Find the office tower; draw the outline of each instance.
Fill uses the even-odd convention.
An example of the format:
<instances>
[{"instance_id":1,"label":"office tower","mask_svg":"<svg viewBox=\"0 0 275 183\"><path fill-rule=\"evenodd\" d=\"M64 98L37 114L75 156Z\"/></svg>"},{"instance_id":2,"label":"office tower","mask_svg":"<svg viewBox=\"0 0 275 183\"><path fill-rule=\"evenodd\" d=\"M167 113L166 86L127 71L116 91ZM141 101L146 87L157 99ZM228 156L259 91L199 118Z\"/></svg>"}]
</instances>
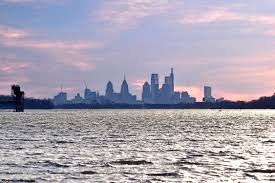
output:
<instances>
[{"instance_id":1,"label":"office tower","mask_svg":"<svg viewBox=\"0 0 275 183\"><path fill-rule=\"evenodd\" d=\"M174 91L174 75L173 68L171 68L170 79L171 83L170 84L172 94L173 92L174 94L175 89Z\"/></svg>"},{"instance_id":2,"label":"office tower","mask_svg":"<svg viewBox=\"0 0 275 183\"><path fill-rule=\"evenodd\" d=\"M67 103L67 93L64 92L60 92L58 95L54 96L53 103L55 105L63 105Z\"/></svg>"},{"instance_id":3,"label":"office tower","mask_svg":"<svg viewBox=\"0 0 275 183\"><path fill-rule=\"evenodd\" d=\"M131 94L129 91L129 88L126 80L124 76L124 79L122 83L121 88L120 95L118 103L131 104L135 104L136 102L136 96Z\"/></svg>"},{"instance_id":4,"label":"office tower","mask_svg":"<svg viewBox=\"0 0 275 183\"><path fill-rule=\"evenodd\" d=\"M171 97L174 93L174 78L173 67L171 70L170 76L166 76L165 79L165 84L169 86L169 93Z\"/></svg>"},{"instance_id":5,"label":"office tower","mask_svg":"<svg viewBox=\"0 0 275 183\"><path fill-rule=\"evenodd\" d=\"M159 89L159 81L158 74L152 74L151 77L151 91L152 99L154 99L154 100L158 97Z\"/></svg>"},{"instance_id":6,"label":"office tower","mask_svg":"<svg viewBox=\"0 0 275 183\"><path fill-rule=\"evenodd\" d=\"M142 101L145 103L149 102L151 97L151 95L150 86L148 82L146 81L143 86L142 97Z\"/></svg>"},{"instance_id":7,"label":"office tower","mask_svg":"<svg viewBox=\"0 0 275 183\"><path fill-rule=\"evenodd\" d=\"M56 105L63 105L67 103L68 102L67 97L67 93L63 92L63 86L61 82L61 91L57 94L59 95L54 96L53 100L53 104Z\"/></svg>"},{"instance_id":8,"label":"office tower","mask_svg":"<svg viewBox=\"0 0 275 183\"><path fill-rule=\"evenodd\" d=\"M129 90L127 82L125 78L125 76L121 86L121 90L120 93L122 98L127 98L129 95Z\"/></svg>"},{"instance_id":9,"label":"office tower","mask_svg":"<svg viewBox=\"0 0 275 183\"><path fill-rule=\"evenodd\" d=\"M185 91L181 93L181 102L183 103L187 103L185 104L191 103L191 104L196 102L196 98L190 96L187 91Z\"/></svg>"},{"instance_id":10,"label":"office tower","mask_svg":"<svg viewBox=\"0 0 275 183\"><path fill-rule=\"evenodd\" d=\"M205 101L208 101L212 96L211 91L212 93L211 88L212 87L206 86L204 88L204 97Z\"/></svg>"},{"instance_id":11,"label":"office tower","mask_svg":"<svg viewBox=\"0 0 275 183\"><path fill-rule=\"evenodd\" d=\"M107 98L111 99L112 98L114 93L113 85L110 80L107 84L106 91L105 95L106 95Z\"/></svg>"},{"instance_id":12,"label":"office tower","mask_svg":"<svg viewBox=\"0 0 275 183\"><path fill-rule=\"evenodd\" d=\"M212 90L210 86L205 86L204 89L204 96L203 101L206 102L215 102L215 100L212 96Z\"/></svg>"},{"instance_id":13,"label":"office tower","mask_svg":"<svg viewBox=\"0 0 275 183\"><path fill-rule=\"evenodd\" d=\"M77 93L77 94L72 101L73 104L79 104L83 103L83 99L79 93Z\"/></svg>"},{"instance_id":14,"label":"office tower","mask_svg":"<svg viewBox=\"0 0 275 183\"><path fill-rule=\"evenodd\" d=\"M84 92L84 102L89 104L95 102L96 100L96 92L92 92L90 89L86 88Z\"/></svg>"}]
</instances>

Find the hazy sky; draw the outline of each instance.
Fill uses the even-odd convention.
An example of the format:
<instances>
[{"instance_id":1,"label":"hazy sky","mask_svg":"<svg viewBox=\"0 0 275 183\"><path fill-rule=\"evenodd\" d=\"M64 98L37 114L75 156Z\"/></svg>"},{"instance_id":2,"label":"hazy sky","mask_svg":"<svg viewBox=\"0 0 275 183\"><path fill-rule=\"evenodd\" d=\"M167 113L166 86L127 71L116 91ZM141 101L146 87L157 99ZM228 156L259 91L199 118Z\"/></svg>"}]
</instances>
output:
<instances>
[{"instance_id":1,"label":"hazy sky","mask_svg":"<svg viewBox=\"0 0 275 183\"><path fill-rule=\"evenodd\" d=\"M171 66L175 71L175 84L178 91L187 91L201 101L204 84L212 86L214 96L233 100L242 99L246 100L265 95L272 95L275 91L275 0L111 0L0 0L0 94L10 93L10 84L17 83L22 85L28 96L47 98L54 96L60 89L60 83L63 82L64 90L68 92L70 97L74 96L77 91L83 93L85 79L92 90L98 90L103 94L108 80L112 81L117 92L125 74L129 84L131 92L140 96L142 85L145 80L150 81L150 73L159 73L161 83L165 74L169 74Z\"/></svg>"}]
</instances>

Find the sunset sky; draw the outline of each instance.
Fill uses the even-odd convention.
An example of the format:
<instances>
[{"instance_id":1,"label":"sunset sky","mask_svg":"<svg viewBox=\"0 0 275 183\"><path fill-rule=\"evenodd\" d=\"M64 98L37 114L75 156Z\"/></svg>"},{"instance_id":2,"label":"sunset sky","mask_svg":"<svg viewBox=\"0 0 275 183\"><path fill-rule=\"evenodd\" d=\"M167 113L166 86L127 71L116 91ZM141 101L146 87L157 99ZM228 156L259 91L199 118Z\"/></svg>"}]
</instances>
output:
<instances>
[{"instance_id":1,"label":"sunset sky","mask_svg":"<svg viewBox=\"0 0 275 183\"><path fill-rule=\"evenodd\" d=\"M125 73L131 92L140 97L143 81L150 81L150 73L159 73L161 84L165 75L169 74L171 66L175 72L175 83L177 91L187 91L201 102L204 84L212 86L214 96L234 100L242 99L246 100L255 99L261 96L271 96L275 91L275 0L129 0L0 0L0 94L8 94L10 90L10 85L14 83L20 84L26 92L28 97L51 98L60 91L60 83L62 82L65 90L71 98L78 92L83 93L85 80L91 90L98 90L102 95L105 91L106 83L111 79L117 93Z\"/></svg>"}]
</instances>

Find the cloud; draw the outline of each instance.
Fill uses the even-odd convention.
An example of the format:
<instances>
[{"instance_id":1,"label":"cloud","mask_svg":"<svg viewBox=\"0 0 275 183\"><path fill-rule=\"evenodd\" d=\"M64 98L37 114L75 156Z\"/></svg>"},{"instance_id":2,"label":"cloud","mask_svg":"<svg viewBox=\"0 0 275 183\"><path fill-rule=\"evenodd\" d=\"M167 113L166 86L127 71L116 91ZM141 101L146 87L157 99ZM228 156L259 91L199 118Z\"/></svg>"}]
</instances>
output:
<instances>
[{"instance_id":1,"label":"cloud","mask_svg":"<svg viewBox=\"0 0 275 183\"><path fill-rule=\"evenodd\" d=\"M97 13L97 16L100 21L103 22L120 29L128 29L133 27L142 19L146 17L163 14L164 13L171 9L170 8L176 4L177 4L181 1L175 0L171 1L167 0L117 0L115 1L105 1L102 5L100 9Z\"/></svg>"},{"instance_id":2,"label":"cloud","mask_svg":"<svg viewBox=\"0 0 275 183\"><path fill-rule=\"evenodd\" d=\"M44 3L57 2L62 0L0 0L0 3L4 3L17 4L22 4L37 3Z\"/></svg>"},{"instance_id":3,"label":"cloud","mask_svg":"<svg viewBox=\"0 0 275 183\"><path fill-rule=\"evenodd\" d=\"M216 9L211 9L201 13L202 12L198 12L194 11L189 15L184 16L183 18L179 20L180 23L185 24L205 24L221 22L236 21L246 22L254 24L273 25L275 25L275 16L257 15L252 15L241 13L234 12L224 8L214 8Z\"/></svg>"},{"instance_id":4,"label":"cloud","mask_svg":"<svg viewBox=\"0 0 275 183\"><path fill-rule=\"evenodd\" d=\"M14 48L19 48L39 51L45 53L57 62L60 62L64 64L72 66L82 71L86 71L94 68L95 66L92 61L90 57L86 52L90 50L101 48L104 45L96 41L78 41L80 40L75 41L59 40L46 40L35 38L33 33L20 30L15 28L4 26L0 26L0 43L3 47Z\"/></svg>"},{"instance_id":5,"label":"cloud","mask_svg":"<svg viewBox=\"0 0 275 183\"><path fill-rule=\"evenodd\" d=\"M28 36L30 34L26 31L17 29L7 26L0 25L0 38L3 37L1 38L12 39L23 38Z\"/></svg>"}]
</instances>

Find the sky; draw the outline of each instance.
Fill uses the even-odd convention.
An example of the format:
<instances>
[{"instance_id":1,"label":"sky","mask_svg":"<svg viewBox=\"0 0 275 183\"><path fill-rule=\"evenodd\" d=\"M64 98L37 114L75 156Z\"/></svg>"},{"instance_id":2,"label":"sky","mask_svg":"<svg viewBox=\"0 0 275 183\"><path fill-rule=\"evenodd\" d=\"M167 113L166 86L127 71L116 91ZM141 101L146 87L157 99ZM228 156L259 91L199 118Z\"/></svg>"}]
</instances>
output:
<instances>
[{"instance_id":1,"label":"sky","mask_svg":"<svg viewBox=\"0 0 275 183\"><path fill-rule=\"evenodd\" d=\"M51 98L59 92L61 83L63 84L63 89L72 97L78 92L83 94L85 80L89 88L104 94L107 82L111 80L114 85L114 89L118 92L125 74L131 92L140 98L143 81L150 81L150 73L158 73L162 84L165 75L170 74L170 68L174 67L176 91L187 91L201 102L203 95L203 85L212 85L213 94L215 98L224 97L230 100L249 100L272 95L275 91L275 0L129 0L0 0L0 94L10 94L10 84L20 84L26 92L27 97Z\"/></svg>"}]
</instances>

